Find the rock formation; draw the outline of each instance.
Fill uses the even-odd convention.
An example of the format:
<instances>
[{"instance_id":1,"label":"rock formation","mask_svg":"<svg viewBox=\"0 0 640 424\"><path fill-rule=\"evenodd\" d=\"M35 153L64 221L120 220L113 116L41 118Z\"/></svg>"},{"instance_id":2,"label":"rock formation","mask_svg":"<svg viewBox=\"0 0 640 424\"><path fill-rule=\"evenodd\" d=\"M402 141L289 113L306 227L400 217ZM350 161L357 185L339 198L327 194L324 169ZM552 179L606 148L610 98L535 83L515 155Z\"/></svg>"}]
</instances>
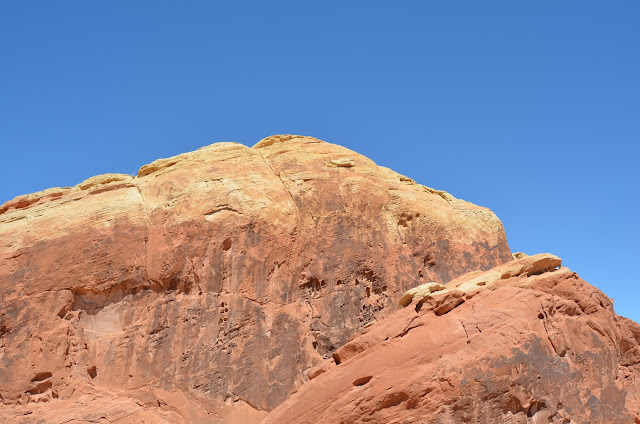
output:
<instances>
[{"instance_id":1,"label":"rock formation","mask_svg":"<svg viewBox=\"0 0 640 424\"><path fill-rule=\"evenodd\" d=\"M120 174L98 175L70 188L55 188L19 197L0 206L0 422L5 423L295 423L447 423L470 422L526 423L640 423L640 325L614 314L611 299L564 267L557 256L510 253L501 223L491 211L421 185L350 150L309 137L272 136L249 148L237 143L220 143L143 166L136 177Z\"/></svg>"},{"instance_id":2,"label":"rock formation","mask_svg":"<svg viewBox=\"0 0 640 424\"><path fill-rule=\"evenodd\" d=\"M442 285L470 271L486 270L513 260L502 225L492 212L419 184L345 148L308 137L274 135L249 148L237 143L220 143L141 167L137 177L119 174L98 175L70 188L55 188L16 198L0 207L0 423L64 422L209 423L258 422L302 386L302 390L270 422L295 410L295 402L318 387L316 379L303 386L310 368L344 356L351 337L364 330L363 336L381 331L411 313L425 325L393 340L406 341L426 330L427 308L418 312L411 304L388 319L400 306L397 301L405 291L431 281ZM462 352L489 353L494 338L479 335L492 320L514 314L510 295L541 301L539 291L509 287L479 293L436 321L441 328L424 346L439 346L449 340ZM606 379L615 359L608 343L592 361L586 352L582 356ZM596 398L602 407L619 403L618 380L606 380ZM507 343L523 351L545 352L548 346L519 336ZM621 327L596 321L598 339L611 344ZM382 400L390 412L409 403L401 396ZM461 325L446 320L464 312L466 338L458 343ZM407 382L422 373L407 361L401 372ZM544 315L526 335L544 325L565 325ZM378 375L371 373L371 382L349 383L357 391L377 384ZM481 383L465 379L471 400ZM339 371L331 390L340 392L345 374ZM596 312L604 317L611 307L602 295L603 306ZM542 408L519 396L521 408ZM575 311L581 324L590 314L582 309ZM401 385L392 391L418 396ZM551 287L544 302L556 301ZM479 323L467 311L474 304ZM528 376L536 362L520 370ZM460 353L454 360L470 364ZM352 367L347 360L335 370ZM638 331L628 322L628 335ZM530 324L525 314L517 323Z\"/></svg>"},{"instance_id":3,"label":"rock formation","mask_svg":"<svg viewBox=\"0 0 640 424\"><path fill-rule=\"evenodd\" d=\"M615 315L610 299L567 268L560 268L560 259L550 254L519 258L485 272L476 272L462 276L433 291L428 288L407 293L413 300L403 309L365 329L309 373L310 381L267 417L264 424L373 422L380 423L640 423L640 325Z\"/></svg>"}]
</instances>

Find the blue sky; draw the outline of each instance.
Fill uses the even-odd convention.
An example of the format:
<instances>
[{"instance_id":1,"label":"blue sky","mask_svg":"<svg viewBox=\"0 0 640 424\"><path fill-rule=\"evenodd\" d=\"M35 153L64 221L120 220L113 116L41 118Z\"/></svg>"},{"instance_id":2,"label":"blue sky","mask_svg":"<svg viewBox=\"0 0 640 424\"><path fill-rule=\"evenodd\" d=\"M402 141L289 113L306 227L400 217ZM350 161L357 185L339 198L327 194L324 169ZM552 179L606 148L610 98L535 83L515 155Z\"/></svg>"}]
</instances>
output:
<instances>
[{"instance_id":1,"label":"blue sky","mask_svg":"<svg viewBox=\"0 0 640 424\"><path fill-rule=\"evenodd\" d=\"M0 170L0 203L18 195L50 187L73 185L90 176L107 172L135 173L142 164L220 141L237 141L250 145L270 134L287 133L310 135L351 148L426 185L490 208L503 220L512 251L556 253L571 268L615 300L616 312L640 321L638 194L640 121L640 2L548 1L525 2L431 1L216 2L212 1L4 2L0 2L0 141L3 161Z\"/></svg>"}]
</instances>

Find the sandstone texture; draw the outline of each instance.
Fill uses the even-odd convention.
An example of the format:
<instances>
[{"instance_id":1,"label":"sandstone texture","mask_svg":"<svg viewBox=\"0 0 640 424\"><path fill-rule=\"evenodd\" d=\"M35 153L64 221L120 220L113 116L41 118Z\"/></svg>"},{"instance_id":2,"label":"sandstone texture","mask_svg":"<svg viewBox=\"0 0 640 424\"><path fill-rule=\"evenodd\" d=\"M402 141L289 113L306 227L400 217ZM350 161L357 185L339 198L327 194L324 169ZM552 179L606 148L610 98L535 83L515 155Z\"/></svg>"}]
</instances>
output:
<instances>
[{"instance_id":1,"label":"sandstone texture","mask_svg":"<svg viewBox=\"0 0 640 424\"><path fill-rule=\"evenodd\" d=\"M421 185L350 150L307 136L272 136L250 148L237 143L220 143L143 166L136 177L116 173L93 177L73 187L52 189L19 197L0 206L0 423L257 423L299 389L267 422L392 422L400 411L408 419L442 410L442 422L459 417L535 416L547 411L561 418L577 411L596 417L607 413L626 421L635 410L638 325L614 316L608 299L567 270L552 271L528 273L528 264L513 268L512 258L502 224L491 211ZM398 301L406 291L426 283L446 284L447 289L423 294L402 310ZM469 272L488 270L506 263L512 264L487 278L478 273L458 285L455 279ZM566 384L551 390L549 380L560 377ZM315 378L303 386L311 369Z\"/></svg>"},{"instance_id":2,"label":"sandstone texture","mask_svg":"<svg viewBox=\"0 0 640 424\"><path fill-rule=\"evenodd\" d=\"M413 299L406 307L362 331L309 373L310 380L264 420L265 424L318 423L640 423L640 325L615 314L610 299L570 270L562 267L559 257L547 254L522 257L484 272L473 272L457 278L434 291L427 290L433 285L406 293Z\"/></svg>"}]
</instances>

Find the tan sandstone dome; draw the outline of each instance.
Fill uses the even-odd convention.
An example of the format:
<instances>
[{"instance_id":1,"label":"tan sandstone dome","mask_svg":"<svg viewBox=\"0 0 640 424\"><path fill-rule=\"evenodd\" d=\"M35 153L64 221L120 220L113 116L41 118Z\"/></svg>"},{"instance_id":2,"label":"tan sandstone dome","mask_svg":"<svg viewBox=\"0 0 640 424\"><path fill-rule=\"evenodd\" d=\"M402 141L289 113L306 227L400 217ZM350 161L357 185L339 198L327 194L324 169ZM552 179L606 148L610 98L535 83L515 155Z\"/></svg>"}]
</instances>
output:
<instances>
[{"instance_id":1,"label":"tan sandstone dome","mask_svg":"<svg viewBox=\"0 0 640 424\"><path fill-rule=\"evenodd\" d=\"M258 422L303 386L293 401L308 392L307 374L312 368L332 359L356 333L374 330L401 307L398 302L404 292L425 283L444 284L468 272L489 269L512 260L502 224L491 211L417 183L350 150L306 136L272 136L249 148L237 143L219 143L141 167L137 177L117 174L98 175L70 188L55 188L19 197L0 206L0 422L5 423L215 423ZM403 400L389 403L404 409Z\"/></svg>"}]
</instances>

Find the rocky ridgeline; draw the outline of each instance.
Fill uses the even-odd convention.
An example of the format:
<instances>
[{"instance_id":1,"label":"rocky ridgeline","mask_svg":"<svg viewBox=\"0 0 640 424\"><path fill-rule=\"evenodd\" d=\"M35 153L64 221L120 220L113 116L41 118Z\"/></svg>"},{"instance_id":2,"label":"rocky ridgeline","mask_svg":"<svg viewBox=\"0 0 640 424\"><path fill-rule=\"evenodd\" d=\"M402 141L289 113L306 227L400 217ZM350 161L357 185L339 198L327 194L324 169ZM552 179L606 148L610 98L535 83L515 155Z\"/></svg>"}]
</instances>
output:
<instances>
[{"instance_id":1,"label":"rocky ridgeline","mask_svg":"<svg viewBox=\"0 0 640 424\"><path fill-rule=\"evenodd\" d=\"M568 422L573 416L579 421L638 422L638 373L640 329L635 323L616 316L607 297L563 267L553 255L511 256L502 224L491 211L421 185L350 150L307 136L272 136L249 148L237 143L219 143L143 166L136 177L119 174L98 175L70 188L55 188L19 197L0 207L0 422L226 423L289 422L461 422L472 420L495 422Z\"/></svg>"},{"instance_id":2,"label":"rocky ridgeline","mask_svg":"<svg viewBox=\"0 0 640 424\"><path fill-rule=\"evenodd\" d=\"M487 271L468 273L444 285L427 283L409 291L400 299L405 308L362 331L309 373L310 381L268 416L264 423L328 423L367 422L390 423L634 423L640 421L640 368L640 325L615 314L610 299L566 268L562 268L560 259L547 253L513 260Z\"/></svg>"}]
</instances>

